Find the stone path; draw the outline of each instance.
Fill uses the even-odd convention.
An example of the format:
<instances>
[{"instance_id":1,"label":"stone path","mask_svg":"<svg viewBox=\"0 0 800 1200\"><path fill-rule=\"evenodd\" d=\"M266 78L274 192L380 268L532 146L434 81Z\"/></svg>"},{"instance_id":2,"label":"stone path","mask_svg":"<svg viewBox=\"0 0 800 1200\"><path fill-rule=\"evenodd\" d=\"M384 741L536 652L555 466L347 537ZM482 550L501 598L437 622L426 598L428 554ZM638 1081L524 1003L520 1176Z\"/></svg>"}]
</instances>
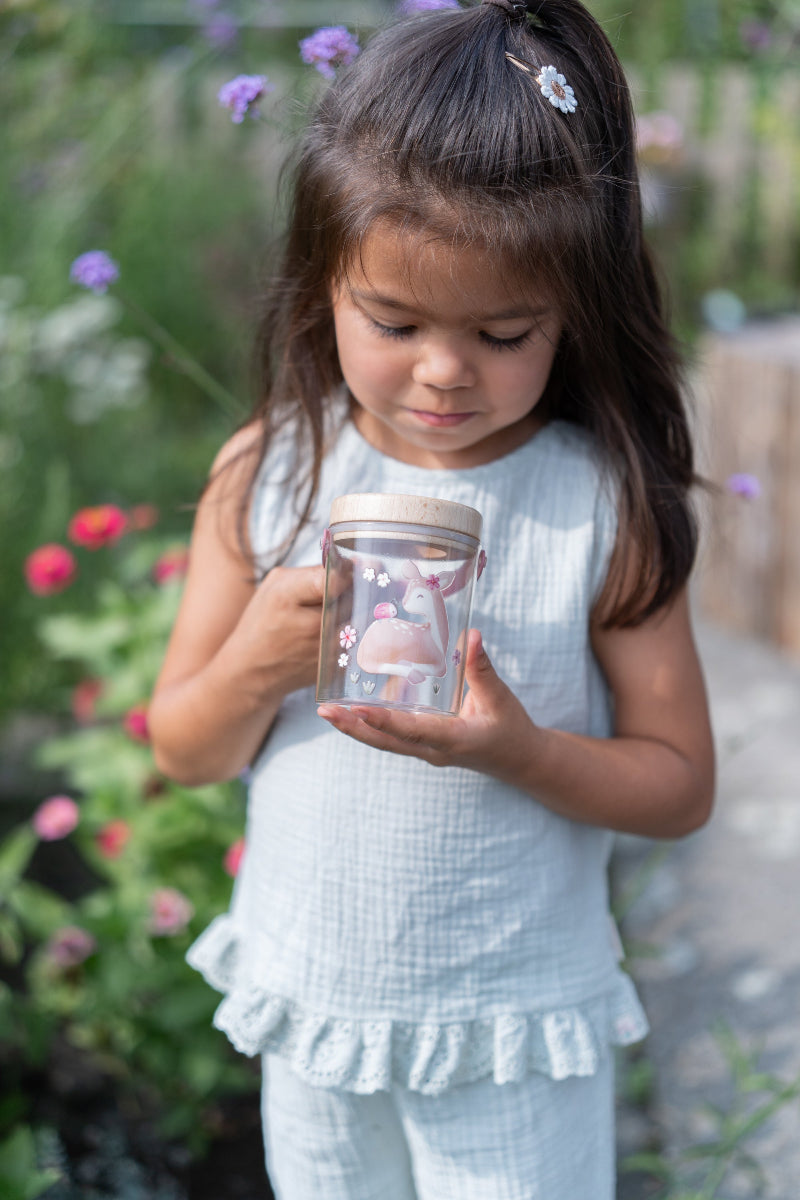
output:
<instances>
[{"instance_id":1,"label":"stone path","mask_svg":"<svg viewBox=\"0 0 800 1200\"><path fill-rule=\"evenodd\" d=\"M646 1122L622 1111L620 1126L624 1152L654 1136L671 1162L680 1161L681 1151L714 1137L717 1124L707 1109L710 1103L729 1110L735 1091L731 1066L722 1049L718 1031L721 1021L745 1050L757 1053L758 1067L787 1081L800 1078L800 665L766 646L701 624L697 635L708 684L718 752L718 792L714 816L703 830L668 848L640 838L619 838L616 871L622 889L643 885L624 923L625 938L635 952L629 961L653 1027L643 1049L653 1068L653 1093ZM764 1177L761 1181L740 1170L730 1172L714 1196L724 1200L797 1200L800 1196L800 1099L777 1112L746 1144ZM622 1179L619 1195L641 1200L652 1193L643 1185L637 1193ZM751 1108L765 1101L765 1092L751 1094Z\"/></svg>"}]
</instances>

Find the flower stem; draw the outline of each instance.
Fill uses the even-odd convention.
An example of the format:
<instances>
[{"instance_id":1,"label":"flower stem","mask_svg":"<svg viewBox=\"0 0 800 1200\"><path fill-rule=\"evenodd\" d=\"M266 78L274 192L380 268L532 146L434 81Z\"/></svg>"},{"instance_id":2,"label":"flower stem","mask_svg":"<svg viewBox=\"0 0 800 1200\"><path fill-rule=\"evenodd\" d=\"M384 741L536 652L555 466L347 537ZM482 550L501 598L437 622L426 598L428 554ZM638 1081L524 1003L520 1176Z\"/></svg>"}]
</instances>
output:
<instances>
[{"instance_id":1,"label":"flower stem","mask_svg":"<svg viewBox=\"0 0 800 1200\"><path fill-rule=\"evenodd\" d=\"M202 367L184 346L166 329L147 312L118 289L115 289L127 307L145 327L154 340L168 353L178 368L229 415L240 417L242 413L241 402Z\"/></svg>"}]
</instances>

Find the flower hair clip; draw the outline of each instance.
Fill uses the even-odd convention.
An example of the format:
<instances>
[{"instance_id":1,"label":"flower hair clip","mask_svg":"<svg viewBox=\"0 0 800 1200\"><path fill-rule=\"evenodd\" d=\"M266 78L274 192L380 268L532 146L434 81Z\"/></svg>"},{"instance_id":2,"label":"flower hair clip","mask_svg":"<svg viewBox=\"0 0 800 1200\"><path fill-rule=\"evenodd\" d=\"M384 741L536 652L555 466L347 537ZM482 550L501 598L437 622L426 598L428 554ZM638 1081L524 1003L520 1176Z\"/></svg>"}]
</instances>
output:
<instances>
[{"instance_id":1,"label":"flower hair clip","mask_svg":"<svg viewBox=\"0 0 800 1200\"><path fill-rule=\"evenodd\" d=\"M560 109L561 113L570 114L577 109L577 100L572 87L568 85L564 76L552 65L539 68L534 68L506 51L506 59L519 69L530 75L537 83L543 96L555 107Z\"/></svg>"}]
</instances>

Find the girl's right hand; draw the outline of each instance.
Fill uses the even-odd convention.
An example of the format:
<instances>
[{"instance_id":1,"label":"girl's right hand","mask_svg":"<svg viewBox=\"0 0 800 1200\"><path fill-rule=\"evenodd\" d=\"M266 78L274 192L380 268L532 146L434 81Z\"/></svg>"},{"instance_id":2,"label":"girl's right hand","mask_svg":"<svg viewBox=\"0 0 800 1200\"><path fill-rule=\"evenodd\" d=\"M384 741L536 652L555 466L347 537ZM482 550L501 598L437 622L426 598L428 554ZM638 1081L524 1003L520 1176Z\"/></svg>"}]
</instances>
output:
<instances>
[{"instance_id":1,"label":"girl's right hand","mask_svg":"<svg viewBox=\"0 0 800 1200\"><path fill-rule=\"evenodd\" d=\"M285 695L314 681L318 653L324 574L322 566L273 569L257 587L252 581L253 567L238 543L238 516L247 494L246 485L258 446L253 429L243 429L230 440L216 459L209 484L198 508L192 538L189 568L177 618L147 715L157 766L166 774L189 786L234 777L256 757Z\"/></svg>"},{"instance_id":2,"label":"girl's right hand","mask_svg":"<svg viewBox=\"0 0 800 1200\"><path fill-rule=\"evenodd\" d=\"M270 571L254 592L231 636L232 647L256 672L266 697L279 693L286 694L314 683L316 679L325 573L323 566L291 567L279 566Z\"/></svg>"}]
</instances>

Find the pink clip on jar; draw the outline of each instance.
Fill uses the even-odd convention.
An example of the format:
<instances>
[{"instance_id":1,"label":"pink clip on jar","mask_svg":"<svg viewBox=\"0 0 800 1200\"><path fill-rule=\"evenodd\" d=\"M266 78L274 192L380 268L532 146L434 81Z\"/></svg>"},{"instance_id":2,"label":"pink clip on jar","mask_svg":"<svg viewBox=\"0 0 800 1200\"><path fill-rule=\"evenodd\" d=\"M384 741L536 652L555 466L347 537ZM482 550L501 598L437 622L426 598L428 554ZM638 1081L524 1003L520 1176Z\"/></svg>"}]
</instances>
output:
<instances>
[{"instance_id":1,"label":"pink clip on jar","mask_svg":"<svg viewBox=\"0 0 800 1200\"><path fill-rule=\"evenodd\" d=\"M338 497L331 506L330 525L321 539L326 578L316 702L369 705L457 715L462 701L466 647L474 585L487 559L480 545L482 518L476 510L456 503L423 497L385 494L355 494Z\"/></svg>"}]
</instances>

